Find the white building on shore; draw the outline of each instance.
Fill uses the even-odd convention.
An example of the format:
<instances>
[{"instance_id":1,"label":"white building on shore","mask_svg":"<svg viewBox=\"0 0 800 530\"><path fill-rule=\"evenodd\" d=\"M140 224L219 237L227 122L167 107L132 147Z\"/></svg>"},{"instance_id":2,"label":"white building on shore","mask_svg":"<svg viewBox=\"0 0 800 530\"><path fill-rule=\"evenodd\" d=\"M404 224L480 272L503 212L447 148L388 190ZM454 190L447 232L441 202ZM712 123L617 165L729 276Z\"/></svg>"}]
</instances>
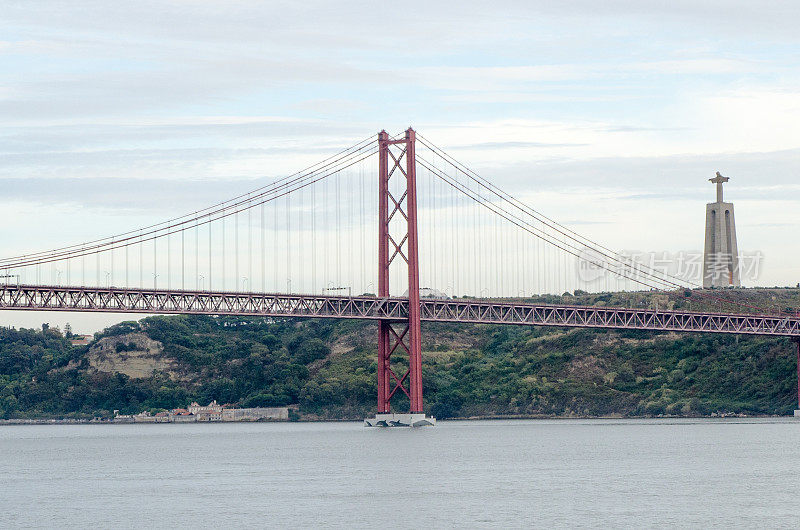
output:
<instances>
[{"instance_id":1,"label":"white building on shore","mask_svg":"<svg viewBox=\"0 0 800 530\"><path fill-rule=\"evenodd\" d=\"M216 400L214 400L207 406L200 406L198 402L193 402L189 405L188 410L191 414L196 415L203 413L217 413L221 414L223 407L218 404Z\"/></svg>"},{"instance_id":2,"label":"white building on shore","mask_svg":"<svg viewBox=\"0 0 800 530\"><path fill-rule=\"evenodd\" d=\"M191 403L187 409L174 409L168 412L163 412L153 415L146 411L133 415L120 415L117 410L113 421L121 423L179 423L202 422L221 422L256 421L268 420L277 421L285 421L289 419L288 407L225 408L215 400L203 407L196 402Z\"/></svg>"}]
</instances>

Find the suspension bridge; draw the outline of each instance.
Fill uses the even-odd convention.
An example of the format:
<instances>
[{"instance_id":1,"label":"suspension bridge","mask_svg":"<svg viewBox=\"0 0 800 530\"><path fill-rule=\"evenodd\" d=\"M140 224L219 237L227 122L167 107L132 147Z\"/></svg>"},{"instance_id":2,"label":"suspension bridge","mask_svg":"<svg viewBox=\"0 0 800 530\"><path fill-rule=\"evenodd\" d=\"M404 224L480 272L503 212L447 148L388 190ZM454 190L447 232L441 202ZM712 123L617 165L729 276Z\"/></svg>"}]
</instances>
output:
<instances>
[{"instance_id":1,"label":"suspension bridge","mask_svg":"<svg viewBox=\"0 0 800 530\"><path fill-rule=\"evenodd\" d=\"M719 311L674 311L662 309L559 305L525 302L526 297L578 290L675 291L701 287L624 256L554 220L495 185L410 128L394 137L382 131L312 166L224 202L131 231L73 245L0 259L0 309L158 314L189 314L374 320L378 325L378 385L377 416L368 424L425 424L432 421L423 414L421 321L501 324L783 336L792 338L797 345L798 375L798 406L800 410L800 319L796 313L745 305L715 293L699 293ZM390 403L398 395L408 397L410 413L394 414ZM583 266L603 273L601 283L580 273Z\"/></svg>"}]
</instances>

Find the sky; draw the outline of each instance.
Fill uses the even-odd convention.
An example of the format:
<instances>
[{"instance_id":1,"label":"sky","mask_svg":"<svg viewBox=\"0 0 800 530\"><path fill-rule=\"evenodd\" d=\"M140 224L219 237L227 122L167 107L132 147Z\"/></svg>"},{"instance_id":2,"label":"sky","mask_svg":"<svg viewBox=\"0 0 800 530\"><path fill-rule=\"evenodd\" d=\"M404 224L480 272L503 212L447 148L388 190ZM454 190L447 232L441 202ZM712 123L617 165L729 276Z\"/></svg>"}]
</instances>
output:
<instances>
[{"instance_id":1,"label":"sky","mask_svg":"<svg viewBox=\"0 0 800 530\"><path fill-rule=\"evenodd\" d=\"M707 181L717 170L730 178L725 197L735 203L739 250L764 253L763 270L748 285L794 285L800 281L800 245L796 244L800 223L800 4L794 1L648 1L331 3L327 2L18 2L0 1L0 235L3 256L50 248L120 232L202 207L283 176L381 130L398 131L411 126L493 182L579 232L618 250L677 252L702 248L705 204L714 200L714 187ZM123 317L0 312L1 325L31 326L70 320L78 331L92 331Z\"/></svg>"}]
</instances>

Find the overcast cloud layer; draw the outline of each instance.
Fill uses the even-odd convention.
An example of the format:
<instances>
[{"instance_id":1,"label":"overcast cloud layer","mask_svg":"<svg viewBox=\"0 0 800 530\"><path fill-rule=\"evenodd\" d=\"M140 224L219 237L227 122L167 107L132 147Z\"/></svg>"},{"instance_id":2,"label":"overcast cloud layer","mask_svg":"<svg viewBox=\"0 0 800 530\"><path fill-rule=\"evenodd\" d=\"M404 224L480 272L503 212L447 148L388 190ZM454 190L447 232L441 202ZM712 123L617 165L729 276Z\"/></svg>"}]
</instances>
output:
<instances>
[{"instance_id":1,"label":"overcast cloud layer","mask_svg":"<svg viewBox=\"0 0 800 530\"><path fill-rule=\"evenodd\" d=\"M384 128L394 132L410 125L496 183L578 230L615 248L675 251L702 247L704 205L715 198L708 180L717 170L732 178L725 196L736 204L740 249L764 251L763 285L793 285L800 280L800 246L796 243L800 225L800 6L797 2L687 1L381 3L279 2L6 2L0 2L0 235L5 256L95 237L98 225L110 233L202 206L297 170ZM4 314L3 323L27 322L23 316ZM91 329L98 317L76 317ZM171 197L182 189L179 211Z\"/></svg>"}]
</instances>

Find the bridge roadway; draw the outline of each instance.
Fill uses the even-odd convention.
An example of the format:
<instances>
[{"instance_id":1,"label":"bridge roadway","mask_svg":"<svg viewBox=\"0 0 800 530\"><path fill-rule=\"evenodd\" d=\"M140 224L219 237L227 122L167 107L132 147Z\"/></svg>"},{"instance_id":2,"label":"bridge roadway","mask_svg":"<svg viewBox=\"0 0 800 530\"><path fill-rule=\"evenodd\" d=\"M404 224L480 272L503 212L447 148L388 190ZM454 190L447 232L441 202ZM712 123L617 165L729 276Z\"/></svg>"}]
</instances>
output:
<instances>
[{"instance_id":1,"label":"bridge roadway","mask_svg":"<svg viewBox=\"0 0 800 530\"><path fill-rule=\"evenodd\" d=\"M356 297L171 290L21 285L0 285L0 309L158 314L188 314L386 320L408 321L408 300L403 298ZM605 307L536 304L474 299L422 299L421 304L422 321L622 329L784 336L800 339L800 318L772 315L667 311Z\"/></svg>"}]
</instances>

